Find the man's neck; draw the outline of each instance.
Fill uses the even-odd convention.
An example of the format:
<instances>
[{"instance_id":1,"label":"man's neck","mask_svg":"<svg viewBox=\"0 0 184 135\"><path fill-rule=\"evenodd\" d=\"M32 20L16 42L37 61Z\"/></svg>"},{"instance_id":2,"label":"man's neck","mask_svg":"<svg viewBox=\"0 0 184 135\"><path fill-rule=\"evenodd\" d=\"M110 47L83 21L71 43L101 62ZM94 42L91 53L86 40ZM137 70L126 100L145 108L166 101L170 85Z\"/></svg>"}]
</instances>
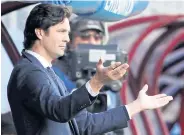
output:
<instances>
[{"instance_id":1,"label":"man's neck","mask_svg":"<svg viewBox=\"0 0 184 135\"><path fill-rule=\"evenodd\" d=\"M39 54L35 52L34 52L31 50L25 50L26 52L32 55L37 59L38 59L43 66L44 68L51 67L52 67L52 64L50 63L43 57Z\"/></svg>"},{"instance_id":2,"label":"man's neck","mask_svg":"<svg viewBox=\"0 0 184 135\"><path fill-rule=\"evenodd\" d=\"M49 56L45 49L41 48L41 46L40 46L34 45L36 46L33 46L30 50L38 54L44 58L49 64L51 64L53 60L53 58Z\"/></svg>"}]
</instances>

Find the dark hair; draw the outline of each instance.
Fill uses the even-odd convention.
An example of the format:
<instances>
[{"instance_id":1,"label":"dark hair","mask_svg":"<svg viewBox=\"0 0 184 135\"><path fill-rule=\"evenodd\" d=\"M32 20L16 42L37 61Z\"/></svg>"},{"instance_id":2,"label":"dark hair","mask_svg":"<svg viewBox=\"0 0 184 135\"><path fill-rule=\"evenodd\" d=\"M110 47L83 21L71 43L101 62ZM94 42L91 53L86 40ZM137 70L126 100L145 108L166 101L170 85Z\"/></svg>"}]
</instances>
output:
<instances>
[{"instance_id":1,"label":"dark hair","mask_svg":"<svg viewBox=\"0 0 184 135\"><path fill-rule=\"evenodd\" d=\"M35 33L35 29L38 28L40 28L46 31L50 28L49 27L53 26L63 21L64 18L69 18L71 15L71 11L69 8L61 6L62 5L43 4L40 4L36 6L35 6L30 13L27 19L24 32L24 48L26 49L30 49L38 38L37 37Z\"/></svg>"}]
</instances>

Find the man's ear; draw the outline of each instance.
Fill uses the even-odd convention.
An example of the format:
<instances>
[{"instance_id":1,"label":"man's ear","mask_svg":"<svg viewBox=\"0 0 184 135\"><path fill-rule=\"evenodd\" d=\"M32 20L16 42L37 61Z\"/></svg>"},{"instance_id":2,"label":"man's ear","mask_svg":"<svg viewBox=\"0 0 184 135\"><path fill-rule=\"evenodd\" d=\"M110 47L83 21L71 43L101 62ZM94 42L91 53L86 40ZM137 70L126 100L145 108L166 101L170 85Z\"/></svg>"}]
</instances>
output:
<instances>
[{"instance_id":1,"label":"man's ear","mask_svg":"<svg viewBox=\"0 0 184 135\"><path fill-rule=\"evenodd\" d=\"M35 31L35 33L38 38L38 39L42 39L44 34L44 31L42 29L36 28Z\"/></svg>"}]
</instances>

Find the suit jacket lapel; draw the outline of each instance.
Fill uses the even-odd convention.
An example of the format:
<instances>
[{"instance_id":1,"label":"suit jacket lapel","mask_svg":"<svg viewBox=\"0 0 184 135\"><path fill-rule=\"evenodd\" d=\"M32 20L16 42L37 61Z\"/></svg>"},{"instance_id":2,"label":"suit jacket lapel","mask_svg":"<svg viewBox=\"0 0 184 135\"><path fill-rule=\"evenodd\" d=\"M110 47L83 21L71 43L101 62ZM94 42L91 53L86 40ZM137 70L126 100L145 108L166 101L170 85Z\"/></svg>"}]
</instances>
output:
<instances>
[{"instance_id":1,"label":"suit jacket lapel","mask_svg":"<svg viewBox=\"0 0 184 135\"><path fill-rule=\"evenodd\" d=\"M27 59L32 63L38 67L42 69L43 69L43 70L47 75L51 81L53 83L58 87L60 95L63 96L65 95L65 93L62 86L61 89L58 82L56 83L53 79L49 74L46 68L44 68L42 64L41 64L39 60L30 54L26 52L23 50L22 53L22 57Z\"/></svg>"}]
</instances>

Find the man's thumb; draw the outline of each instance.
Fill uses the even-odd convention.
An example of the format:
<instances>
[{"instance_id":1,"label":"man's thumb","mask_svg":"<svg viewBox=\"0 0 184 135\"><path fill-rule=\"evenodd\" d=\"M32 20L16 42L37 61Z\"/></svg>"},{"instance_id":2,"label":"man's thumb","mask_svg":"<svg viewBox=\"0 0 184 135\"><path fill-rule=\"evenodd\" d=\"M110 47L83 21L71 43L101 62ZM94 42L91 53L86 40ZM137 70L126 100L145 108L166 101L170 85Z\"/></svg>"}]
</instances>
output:
<instances>
[{"instance_id":1,"label":"man's thumb","mask_svg":"<svg viewBox=\"0 0 184 135\"><path fill-rule=\"evenodd\" d=\"M104 62L102 57L101 56L97 64L98 67L103 65L103 61Z\"/></svg>"},{"instance_id":2,"label":"man's thumb","mask_svg":"<svg viewBox=\"0 0 184 135\"><path fill-rule=\"evenodd\" d=\"M148 89L148 86L149 85L145 84L141 91L144 93L146 93Z\"/></svg>"}]
</instances>

